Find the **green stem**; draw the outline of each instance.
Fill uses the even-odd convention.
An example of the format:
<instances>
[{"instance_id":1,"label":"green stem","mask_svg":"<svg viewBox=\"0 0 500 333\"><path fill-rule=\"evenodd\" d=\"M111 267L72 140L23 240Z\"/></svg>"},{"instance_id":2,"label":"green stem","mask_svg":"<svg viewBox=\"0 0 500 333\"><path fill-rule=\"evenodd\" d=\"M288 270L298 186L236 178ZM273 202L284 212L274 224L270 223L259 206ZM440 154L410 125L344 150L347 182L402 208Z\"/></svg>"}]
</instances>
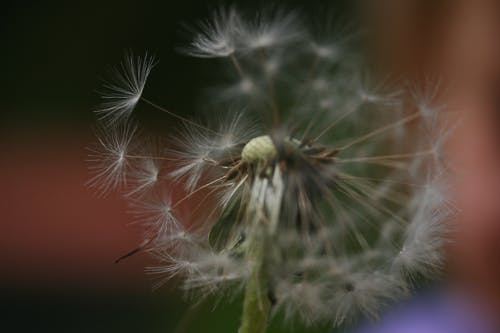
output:
<instances>
[{"instance_id":1,"label":"green stem","mask_svg":"<svg viewBox=\"0 0 500 333\"><path fill-rule=\"evenodd\" d=\"M247 280L245 291L243 309L242 319L239 333L263 333L266 331L271 304L268 295L268 284L267 269L264 257L266 253L267 241L267 237L264 226L260 225L255 227L248 240L246 256L250 266L250 274Z\"/></svg>"},{"instance_id":2,"label":"green stem","mask_svg":"<svg viewBox=\"0 0 500 333\"><path fill-rule=\"evenodd\" d=\"M274 237L279 220L281 204L284 186L281 172L279 166L266 170L270 178L258 176L254 178L246 213L247 233L247 238L245 242L245 260L249 266L249 275L247 279L244 298L242 319L239 333L265 333L268 324L271 307L271 302L269 298L269 269L270 261L269 247L272 246L271 241Z\"/></svg>"}]
</instances>

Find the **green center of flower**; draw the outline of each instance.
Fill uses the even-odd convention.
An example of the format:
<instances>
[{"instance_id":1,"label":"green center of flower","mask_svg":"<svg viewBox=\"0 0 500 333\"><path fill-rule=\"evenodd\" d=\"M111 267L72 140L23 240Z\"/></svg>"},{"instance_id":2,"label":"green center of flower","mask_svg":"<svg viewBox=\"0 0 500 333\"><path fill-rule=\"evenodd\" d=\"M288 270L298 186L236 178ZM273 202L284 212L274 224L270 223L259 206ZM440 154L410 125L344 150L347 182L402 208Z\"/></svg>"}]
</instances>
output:
<instances>
[{"instance_id":1,"label":"green center of flower","mask_svg":"<svg viewBox=\"0 0 500 333\"><path fill-rule=\"evenodd\" d=\"M245 145L241 153L241 158L243 162L252 163L256 163L262 161L267 161L271 160L275 158L277 153L276 149L270 136L268 135L264 135L252 139Z\"/></svg>"}]
</instances>

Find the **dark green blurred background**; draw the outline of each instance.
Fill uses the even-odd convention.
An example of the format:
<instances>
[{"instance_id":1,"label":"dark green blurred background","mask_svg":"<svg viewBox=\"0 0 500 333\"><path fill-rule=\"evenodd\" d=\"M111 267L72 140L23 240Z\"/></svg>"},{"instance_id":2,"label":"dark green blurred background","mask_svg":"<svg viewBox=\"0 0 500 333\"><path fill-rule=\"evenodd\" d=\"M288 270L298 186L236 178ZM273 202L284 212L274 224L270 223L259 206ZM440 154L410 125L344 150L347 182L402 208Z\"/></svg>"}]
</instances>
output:
<instances>
[{"instance_id":1,"label":"dark green blurred background","mask_svg":"<svg viewBox=\"0 0 500 333\"><path fill-rule=\"evenodd\" d=\"M155 54L160 62L151 75L147 88L147 96L169 108L185 114L196 112L197 98L208 80L217 76L211 61L189 58L175 53L174 48L187 42L189 37L180 33L182 23L193 23L208 16L221 1L13 1L2 4L1 33L1 53L0 146L2 150L0 161L0 257L1 331L10 332L174 332L175 328L187 324L181 332L236 332L241 309L239 301L229 302L224 300L214 309L210 301L196 313L186 312L191 301L184 301L175 290L175 282L158 291L151 292L152 280L142 272L149 259L139 255L118 265L113 265L113 260L140 242L140 229L126 225L130 220L124 203L116 197L96 198L83 186L88 176L85 160L87 154L85 147L92 143L92 128L97 120L91 111L100 101L95 91L109 67L119 62L127 48L139 52L147 50ZM310 16L334 5L346 18L350 11L339 1L310 1L276 1L289 8L298 8ZM169 118L150 110L141 115L146 123L167 134L171 123ZM236 1L240 5L249 10L261 8L270 1ZM282 329L274 325L269 332L290 331L290 326Z\"/></svg>"}]
</instances>

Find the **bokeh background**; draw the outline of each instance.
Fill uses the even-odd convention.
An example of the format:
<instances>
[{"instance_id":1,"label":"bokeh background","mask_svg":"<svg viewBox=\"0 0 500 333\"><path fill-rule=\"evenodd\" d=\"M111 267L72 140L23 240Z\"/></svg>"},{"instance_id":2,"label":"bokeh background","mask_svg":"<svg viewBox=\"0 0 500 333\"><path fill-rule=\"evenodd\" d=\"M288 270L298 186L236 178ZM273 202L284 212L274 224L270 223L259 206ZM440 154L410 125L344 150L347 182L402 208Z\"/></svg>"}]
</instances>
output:
<instances>
[{"instance_id":1,"label":"bokeh background","mask_svg":"<svg viewBox=\"0 0 500 333\"><path fill-rule=\"evenodd\" d=\"M107 70L121 60L125 50L153 52L160 61L148 81L147 96L161 104L186 115L196 112L201 89L215 73L210 62L183 56L175 52L175 47L185 44L190 36L182 33L182 25L206 18L222 2L189 0L177 1L95 1L8 1L1 4L1 39L0 160L0 304L1 331L10 332L175 332L236 332L242 306L237 302L221 302L215 309L210 303L200 306L196 313L189 311L190 304L175 289L175 281L156 291L152 291L152 278L144 274L144 267L150 264L146 255L139 254L119 264L113 264L114 260L140 243L142 235L139 228L129 225L132 219L126 212L127 208L119 196L97 197L84 184L89 178L86 161L88 153L86 149L94 140L93 134L96 118L92 111L99 102L98 89ZM281 5L313 14L322 8L335 7L345 17L350 17L352 10L343 1L281 1ZM141 115L142 124L167 135L174 125L169 117L147 109ZM249 9L269 5L269 1L238 1L239 6ZM291 329L273 326L271 332Z\"/></svg>"}]
</instances>

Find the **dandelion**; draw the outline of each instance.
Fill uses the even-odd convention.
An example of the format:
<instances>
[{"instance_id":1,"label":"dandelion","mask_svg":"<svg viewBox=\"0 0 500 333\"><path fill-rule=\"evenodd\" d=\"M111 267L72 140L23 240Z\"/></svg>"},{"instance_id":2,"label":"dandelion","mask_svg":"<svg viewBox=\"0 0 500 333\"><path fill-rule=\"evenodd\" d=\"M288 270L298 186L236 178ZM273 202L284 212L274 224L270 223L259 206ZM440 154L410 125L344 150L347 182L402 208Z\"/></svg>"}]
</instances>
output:
<instances>
[{"instance_id":1,"label":"dandelion","mask_svg":"<svg viewBox=\"0 0 500 333\"><path fill-rule=\"evenodd\" d=\"M352 57L344 38L321 46L295 12L265 11L252 20L231 8L217 12L211 20L200 25L192 43L184 51L190 56L227 58L234 74L231 84L237 87L248 81L257 104L237 89L213 90L208 105L217 105L217 117L204 124L187 119L144 98L143 88L152 63L147 57L127 61L110 95L119 99L99 112L109 124L99 141L101 149L95 151L96 175L90 183L104 191L115 189L127 181L127 197L147 230L144 243L139 247L154 254L159 263L148 271L160 276L160 284L174 276L183 277L183 289L202 295L234 295L242 292L244 297L240 333L264 332L271 317L283 315L286 321L300 320L305 326L326 322L336 327L361 315L375 319L383 306L405 296L411 291L414 280L422 276L432 279L438 276L443 263L442 251L448 231L445 221L455 212L447 196L446 171L439 147L445 139L434 112L444 112L432 106L428 98L410 103L405 99L404 87L397 88L362 68L361 56ZM180 121L178 130L161 154L151 154L145 146L130 148L134 131L121 123L141 101ZM182 207L189 207L191 218L181 219ZM124 78L132 78L135 85L120 85ZM182 192L167 193L174 186ZM235 112L234 105L246 106Z\"/></svg>"}]
</instances>

